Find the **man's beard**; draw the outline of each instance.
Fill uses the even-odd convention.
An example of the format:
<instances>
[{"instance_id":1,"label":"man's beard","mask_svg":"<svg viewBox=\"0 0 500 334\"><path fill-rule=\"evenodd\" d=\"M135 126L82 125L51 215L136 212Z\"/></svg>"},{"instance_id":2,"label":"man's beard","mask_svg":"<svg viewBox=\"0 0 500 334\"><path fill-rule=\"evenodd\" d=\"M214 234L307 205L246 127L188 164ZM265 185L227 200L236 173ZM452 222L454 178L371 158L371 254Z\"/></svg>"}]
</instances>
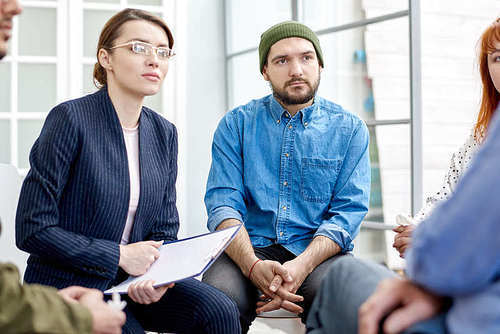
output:
<instances>
[{"instance_id":1,"label":"man's beard","mask_svg":"<svg viewBox=\"0 0 500 334\"><path fill-rule=\"evenodd\" d=\"M320 74L318 73L317 81L312 84L308 81L304 79L292 79L286 82L283 89L280 89L274 86L270 80L270 83L274 97L285 105L297 105L304 104L308 102L315 97L319 86L320 80ZM307 85L308 89L304 94L296 96L291 96L285 89L294 82L303 82Z\"/></svg>"}]
</instances>

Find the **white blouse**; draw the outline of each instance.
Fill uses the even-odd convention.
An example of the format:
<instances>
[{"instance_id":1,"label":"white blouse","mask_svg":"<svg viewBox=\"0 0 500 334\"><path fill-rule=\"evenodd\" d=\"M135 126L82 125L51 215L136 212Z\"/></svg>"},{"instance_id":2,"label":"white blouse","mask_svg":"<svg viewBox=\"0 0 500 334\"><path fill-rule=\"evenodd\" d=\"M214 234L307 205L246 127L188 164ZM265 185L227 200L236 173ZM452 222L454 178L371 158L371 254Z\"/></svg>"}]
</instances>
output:
<instances>
[{"instance_id":1,"label":"white blouse","mask_svg":"<svg viewBox=\"0 0 500 334\"><path fill-rule=\"evenodd\" d=\"M140 175L139 152L139 129L138 131L139 124L135 128L122 128L123 130L124 137L128 160L130 184L130 191L129 208L127 216L126 223L121 240L121 244L128 245L130 236L133 226L140 195Z\"/></svg>"},{"instance_id":2,"label":"white blouse","mask_svg":"<svg viewBox=\"0 0 500 334\"><path fill-rule=\"evenodd\" d=\"M448 171L445 176L444 181L439 191L431 196L427 197L426 202L422 209L415 215L414 219L418 223L427 218L439 202L446 200L455 189L459 180L468 167L473 157L480 147L480 143L475 139L473 130L471 134L467 139L463 146L456 152L452 156Z\"/></svg>"}]
</instances>

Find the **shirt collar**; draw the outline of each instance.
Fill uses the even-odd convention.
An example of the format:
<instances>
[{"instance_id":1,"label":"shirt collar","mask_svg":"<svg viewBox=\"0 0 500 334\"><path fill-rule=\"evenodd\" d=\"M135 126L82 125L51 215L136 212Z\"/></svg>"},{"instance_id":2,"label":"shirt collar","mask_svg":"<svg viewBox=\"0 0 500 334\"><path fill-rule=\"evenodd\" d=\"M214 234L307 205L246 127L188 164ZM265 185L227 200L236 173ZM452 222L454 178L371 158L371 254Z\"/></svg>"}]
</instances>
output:
<instances>
[{"instance_id":1,"label":"shirt collar","mask_svg":"<svg viewBox=\"0 0 500 334\"><path fill-rule=\"evenodd\" d=\"M284 115L287 115L287 112L275 98L273 95L270 95L270 110L272 117L275 122L275 123L279 124L281 120Z\"/></svg>"},{"instance_id":2,"label":"shirt collar","mask_svg":"<svg viewBox=\"0 0 500 334\"><path fill-rule=\"evenodd\" d=\"M314 101L312 105L300 110L298 113L302 123L306 128L310 124L314 111L318 109L320 104L321 99L319 96L315 96ZM288 111L282 107L282 105L277 101L273 95L270 95L270 111L273 118L276 123L279 124L284 116L288 114Z\"/></svg>"}]
</instances>

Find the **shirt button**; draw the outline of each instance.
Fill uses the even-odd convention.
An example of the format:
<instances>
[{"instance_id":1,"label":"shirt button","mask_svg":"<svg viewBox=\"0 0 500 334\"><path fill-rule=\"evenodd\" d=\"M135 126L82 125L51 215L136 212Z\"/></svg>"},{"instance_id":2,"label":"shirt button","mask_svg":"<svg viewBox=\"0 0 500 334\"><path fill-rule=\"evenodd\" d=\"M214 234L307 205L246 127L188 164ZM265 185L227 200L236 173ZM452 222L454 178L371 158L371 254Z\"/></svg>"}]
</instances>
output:
<instances>
[{"instance_id":1,"label":"shirt button","mask_svg":"<svg viewBox=\"0 0 500 334\"><path fill-rule=\"evenodd\" d=\"M284 181L283 184L285 186L289 185L288 184L287 181Z\"/></svg>"},{"instance_id":2,"label":"shirt button","mask_svg":"<svg viewBox=\"0 0 500 334\"><path fill-rule=\"evenodd\" d=\"M283 232L281 230L280 234L281 238L283 236Z\"/></svg>"},{"instance_id":3,"label":"shirt button","mask_svg":"<svg viewBox=\"0 0 500 334\"><path fill-rule=\"evenodd\" d=\"M286 155L284 156L289 157L289 154L287 153L284 154Z\"/></svg>"},{"instance_id":4,"label":"shirt button","mask_svg":"<svg viewBox=\"0 0 500 334\"><path fill-rule=\"evenodd\" d=\"M308 124L308 122L304 122L304 125L307 126Z\"/></svg>"},{"instance_id":5,"label":"shirt button","mask_svg":"<svg viewBox=\"0 0 500 334\"><path fill-rule=\"evenodd\" d=\"M287 128L292 129L292 125L288 125L290 126Z\"/></svg>"},{"instance_id":6,"label":"shirt button","mask_svg":"<svg viewBox=\"0 0 500 334\"><path fill-rule=\"evenodd\" d=\"M279 124L280 122L279 118L278 120L275 122Z\"/></svg>"},{"instance_id":7,"label":"shirt button","mask_svg":"<svg viewBox=\"0 0 500 334\"><path fill-rule=\"evenodd\" d=\"M287 207L286 206L282 206L282 209L285 210L286 210Z\"/></svg>"}]
</instances>

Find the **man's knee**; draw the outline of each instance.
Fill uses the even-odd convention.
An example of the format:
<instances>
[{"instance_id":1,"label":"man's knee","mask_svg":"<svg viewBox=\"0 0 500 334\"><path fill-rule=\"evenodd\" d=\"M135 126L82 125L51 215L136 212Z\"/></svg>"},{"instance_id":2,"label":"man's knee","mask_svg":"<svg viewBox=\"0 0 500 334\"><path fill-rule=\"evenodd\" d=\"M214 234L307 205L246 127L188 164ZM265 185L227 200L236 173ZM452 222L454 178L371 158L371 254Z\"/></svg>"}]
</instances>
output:
<instances>
[{"instance_id":1,"label":"man's knee","mask_svg":"<svg viewBox=\"0 0 500 334\"><path fill-rule=\"evenodd\" d=\"M335 261L329 266L328 270L325 275L325 280L328 280L333 283L341 282L350 277L352 278L353 274L356 274L357 270L360 264L358 259L357 259L352 256L343 256Z\"/></svg>"},{"instance_id":2,"label":"man's knee","mask_svg":"<svg viewBox=\"0 0 500 334\"><path fill-rule=\"evenodd\" d=\"M335 261L329 268L325 278L331 284L336 285L356 283L361 283L366 280L373 280L378 281L387 278L395 276L389 269L379 264L372 262L359 259L352 256L343 256Z\"/></svg>"},{"instance_id":3,"label":"man's knee","mask_svg":"<svg viewBox=\"0 0 500 334\"><path fill-rule=\"evenodd\" d=\"M257 300L257 290L249 280L244 277L238 267L224 253L203 276L203 282L208 284L216 288L232 299L235 303L241 315L245 317L245 319L253 319L255 316L255 304Z\"/></svg>"},{"instance_id":4,"label":"man's knee","mask_svg":"<svg viewBox=\"0 0 500 334\"><path fill-rule=\"evenodd\" d=\"M325 278L329 272L332 265L339 260L344 257L352 257L350 256L339 255L325 261L315 268L311 273L306 279L297 293L301 294L304 298L304 302L300 305L304 307L304 311L301 315L301 317L304 322L308 315L308 313L317 294L320 290L322 282Z\"/></svg>"},{"instance_id":5,"label":"man's knee","mask_svg":"<svg viewBox=\"0 0 500 334\"><path fill-rule=\"evenodd\" d=\"M355 310L373 293L379 283L384 279L397 276L387 268L379 264L369 261L359 259L352 257L343 257L335 262L330 268L322 284L322 294L326 297L331 298L336 307L347 304Z\"/></svg>"},{"instance_id":6,"label":"man's knee","mask_svg":"<svg viewBox=\"0 0 500 334\"><path fill-rule=\"evenodd\" d=\"M352 256L339 255L324 262L314 269L312 273L307 277L302 286L300 292L304 295L306 307L308 303L312 303L312 299L314 298L316 294L319 290L324 279L328 276L328 280L337 280L337 278L332 276L343 271L343 269L336 270L336 269L332 272L332 268L336 263L340 261L344 258L352 258Z\"/></svg>"}]
</instances>

